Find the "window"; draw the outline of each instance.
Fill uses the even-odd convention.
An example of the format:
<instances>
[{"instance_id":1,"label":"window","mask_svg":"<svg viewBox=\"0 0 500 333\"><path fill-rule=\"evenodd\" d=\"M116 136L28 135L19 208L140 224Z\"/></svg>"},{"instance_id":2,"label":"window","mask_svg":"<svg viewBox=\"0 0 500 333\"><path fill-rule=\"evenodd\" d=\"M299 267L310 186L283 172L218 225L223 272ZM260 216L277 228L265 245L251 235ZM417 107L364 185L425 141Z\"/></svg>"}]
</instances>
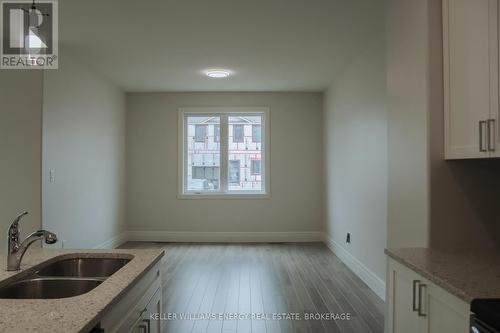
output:
<instances>
[{"instance_id":1,"label":"window","mask_svg":"<svg viewBox=\"0 0 500 333\"><path fill-rule=\"evenodd\" d=\"M260 143L261 141L261 126L259 125L252 125L252 142Z\"/></svg>"},{"instance_id":2,"label":"window","mask_svg":"<svg viewBox=\"0 0 500 333\"><path fill-rule=\"evenodd\" d=\"M214 142L220 142L220 125L214 125Z\"/></svg>"},{"instance_id":3,"label":"window","mask_svg":"<svg viewBox=\"0 0 500 333\"><path fill-rule=\"evenodd\" d=\"M260 196L269 194L269 180L268 157L266 127L269 109L265 108L181 108L179 115L180 136L179 163L179 194L184 197L210 195L238 195L247 196L255 195Z\"/></svg>"},{"instance_id":4,"label":"window","mask_svg":"<svg viewBox=\"0 0 500 333\"><path fill-rule=\"evenodd\" d=\"M195 130L194 141L197 142L205 142L206 134L206 129L207 129L205 125L195 125Z\"/></svg>"},{"instance_id":5,"label":"window","mask_svg":"<svg viewBox=\"0 0 500 333\"><path fill-rule=\"evenodd\" d=\"M207 167L193 166L192 169L192 178L195 179L203 179L214 180L218 180L219 172L219 167Z\"/></svg>"},{"instance_id":6,"label":"window","mask_svg":"<svg viewBox=\"0 0 500 333\"><path fill-rule=\"evenodd\" d=\"M220 169L220 152L218 143L205 143L206 134L216 126L220 126L220 117L214 116L190 116L186 118L186 143L187 153L186 166L187 188L190 191L213 191L219 189ZM201 142L206 144L199 144Z\"/></svg>"},{"instance_id":7,"label":"window","mask_svg":"<svg viewBox=\"0 0 500 333\"><path fill-rule=\"evenodd\" d=\"M244 125L242 124L234 124L233 127L233 142L237 143L241 143L244 142Z\"/></svg>"},{"instance_id":8,"label":"window","mask_svg":"<svg viewBox=\"0 0 500 333\"><path fill-rule=\"evenodd\" d=\"M229 162L229 183L232 184L239 184L240 182L240 160L232 160L230 161Z\"/></svg>"},{"instance_id":9,"label":"window","mask_svg":"<svg viewBox=\"0 0 500 333\"><path fill-rule=\"evenodd\" d=\"M261 160L256 159L252 159L254 160L251 160L251 174L254 175L260 175L261 173Z\"/></svg>"}]
</instances>

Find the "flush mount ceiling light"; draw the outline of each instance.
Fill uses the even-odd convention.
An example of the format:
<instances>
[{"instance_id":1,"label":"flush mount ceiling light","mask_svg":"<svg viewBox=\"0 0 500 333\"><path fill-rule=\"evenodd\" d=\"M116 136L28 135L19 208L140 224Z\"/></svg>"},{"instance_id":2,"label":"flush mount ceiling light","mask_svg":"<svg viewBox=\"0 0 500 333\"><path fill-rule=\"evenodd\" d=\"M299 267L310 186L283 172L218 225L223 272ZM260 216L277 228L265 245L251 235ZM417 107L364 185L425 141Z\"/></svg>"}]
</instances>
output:
<instances>
[{"instance_id":1,"label":"flush mount ceiling light","mask_svg":"<svg viewBox=\"0 0 500 333\"><path fill-rule=\"evenodd\" d=\"M208 77L213 78L225 78L229 76L230 74L231 73L227 70L221 69L211 69L206 71L205 72L205 73Z\"/></svg>"}]
</instances>

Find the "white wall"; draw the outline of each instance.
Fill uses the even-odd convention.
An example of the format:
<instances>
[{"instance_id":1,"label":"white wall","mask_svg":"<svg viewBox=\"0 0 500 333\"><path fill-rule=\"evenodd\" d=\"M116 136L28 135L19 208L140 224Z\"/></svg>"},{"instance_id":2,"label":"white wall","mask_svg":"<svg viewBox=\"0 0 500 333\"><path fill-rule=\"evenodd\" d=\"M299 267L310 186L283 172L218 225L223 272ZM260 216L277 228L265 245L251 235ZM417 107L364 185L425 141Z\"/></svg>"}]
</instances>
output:
<instances>
[{"instance_id":1,"label":"white wall","mask_svg":"<svg viewBox=\"0 0 500 333\"><path fill-rule=\"evenodd\" d=\"M47 71L44 78L43 125L43 227L57 233L66 248L90 248L98 246L121 233L124 229L125 167L125 95L119 90L72 58L67 52L60 56L60 69ZM55 182L49 182L49 169L55 170Z\"/></svg>"},{"instance_id":2,"label":"white wall","mask_svg":"<svg viewBox=\"0 0 500 333\"><path fill-rule=\"evenodd\" d=\"M283 235L287 232L322 232L322 190L323 186L322 169L322 93L132 93L127 95L127 225L130 230L141 231L190 232L276 232ZM178 172L177 154L178 148L178 108L197 106L270 106L271 156L271 199L189 199L181 200L177 198ZM161 233L156 233L157 237L161 237Z\"/></svg>"},{"instance_id":3,"label":"white wall","mask_svg":"<svg viewBox=\"0 0 500 333\"><path fill-rule=\"evenodd\" d=\"M324 132L326 185L325 190L326 201L325 208L326 230L329 244L341 258L343 253L345 262L364 279L375 280L366 282L383 296L385 273L385 257L383 252L386 245L387 211L387 125L384 33L382 23L378 31L374 31L374 35L371 41L343 72L338 74L334 83L325 95ZM346 243L347 232L351 233L351 245ZM362 272L363 268L355 267L360 262L368 271Z\"/></svg>"},{"instance_id":4,"label":"white wall","mask_svg":"<svg viewBox=\"0 0 500 333\"><path fill-rule=\"evenodd\" d=\"M22 238L41 227L41 183L40 174L41 162L42 110L41 106L42 100L42 72L35 70L0 70L0 212L0 252L5 252L7 229L14 218L22 211L28 211L29 215L24 218L20 225Z\"/></svg>"}]
</instances>

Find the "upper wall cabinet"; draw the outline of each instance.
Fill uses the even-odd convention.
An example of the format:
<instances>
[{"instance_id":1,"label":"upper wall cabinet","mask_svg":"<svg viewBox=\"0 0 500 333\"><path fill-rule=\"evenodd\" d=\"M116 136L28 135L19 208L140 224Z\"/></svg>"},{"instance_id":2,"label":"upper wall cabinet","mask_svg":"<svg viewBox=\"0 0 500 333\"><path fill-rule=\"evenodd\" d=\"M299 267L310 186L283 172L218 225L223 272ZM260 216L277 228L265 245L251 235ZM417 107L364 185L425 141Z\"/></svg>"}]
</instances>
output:
<instances>
[{"instance_id":1,"label":"upper wall cabinet","mask_svg":"<svg viewBox=\"0 0 500 333\"><path fill-rule=\"evenodd\" d=\"M444 87L445 127L445 159L459 159L500 157L499 144L499 65L499 27L498 23L499 11L498 0L443 0Z\"/></svg>"}]
</instances>

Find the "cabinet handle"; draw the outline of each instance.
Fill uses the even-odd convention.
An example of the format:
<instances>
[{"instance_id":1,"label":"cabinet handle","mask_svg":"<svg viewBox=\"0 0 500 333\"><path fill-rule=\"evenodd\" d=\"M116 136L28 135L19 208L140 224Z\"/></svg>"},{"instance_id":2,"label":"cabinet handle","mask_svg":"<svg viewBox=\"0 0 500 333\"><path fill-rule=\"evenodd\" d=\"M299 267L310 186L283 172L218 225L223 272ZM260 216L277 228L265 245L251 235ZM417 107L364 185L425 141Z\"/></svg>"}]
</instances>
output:
<instances>
[{"instance_id":1,"label":"cabinet handle","mask_svg":"<svg viewBox=\"0 0 500 333\"><path fill-rule=\"evenodd\" d=\"M416 292L417 286L420 282L420 280L413 280L413 299L412 301L413 311L419 311L419 308L417 306L417 301L416 296L417 290Z\"/></svg>"},{"instance_id":2,"label":"cabinet handle","mask_svg":"<svg viewBox=\"0 0 500 333\"><path fill-rule=\"evenodd\" d=\"M485 148L484 147L484 141L483 143L484 135L483 128L487 125L487 121L479 121L479 151L481 152L485 152L489 151Z\"/></svg>"},{"instance_id":3,"label":"cabinet handle","mask_svg":"<svg viewBox=\"0 0 500 333\"><path fill-rule=\"evenodd\" d=\"M426 315L422 310L422 291L426 286L426 284L420 284L418 288L418 295L419 299L418 304L418 316L425 317Z\"/></svg>"},{"instance_id":4,"label":"cabinet handle","mask_svg":"<svg viewBox=\"0 0 500 333\"><path fill-rule=\"evenodd\" d=\"M140 327L142 330L143 328L145 333L150 333L151 330L150 321L149 319L143 319L140 325Z\"/></svg>"},{"instance_id":5,"label":"cabinet handle","mask_svg":"<svg viewBox=\"0 0 500 333\"><path fill-rule=\"evenodd\" d=\"M137 327L140 329L140 333L149 333L149 331L147 325L146 325L143 323L142 323Z\"/></svg>"},{"instance_id":6,"label":"cabinet handle","mask_svg":"<svg viewBox=\"0 0 500 333\"><path fill-rule=\"evenodd\" d=\"M495 151L496 147L495 146L496 140L495 125L494 127L496 120L494 119L488 119L487 123L488 141L488 150L491 151ZM493 127L491 126L492 124L493 126Z\"/></svg>"}]
</instances>

